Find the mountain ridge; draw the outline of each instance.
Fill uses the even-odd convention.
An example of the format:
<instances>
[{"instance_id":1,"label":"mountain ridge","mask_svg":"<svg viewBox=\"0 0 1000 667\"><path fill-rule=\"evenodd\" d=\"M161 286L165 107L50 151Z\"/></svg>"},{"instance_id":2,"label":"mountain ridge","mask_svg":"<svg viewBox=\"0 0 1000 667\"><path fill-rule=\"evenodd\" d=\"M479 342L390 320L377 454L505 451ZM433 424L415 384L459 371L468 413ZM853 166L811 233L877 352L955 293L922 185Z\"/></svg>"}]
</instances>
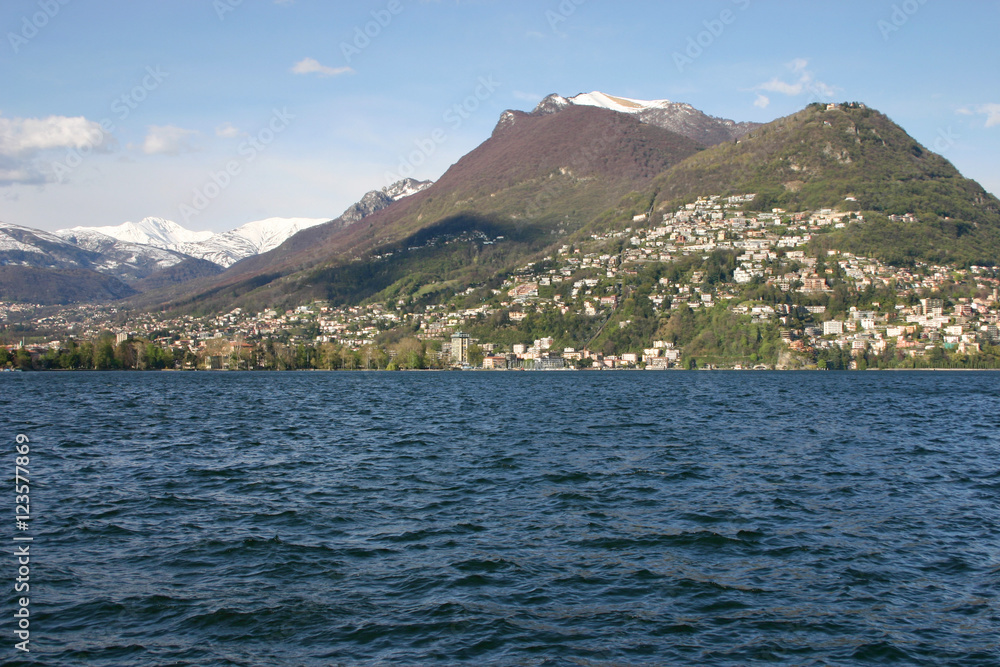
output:
<instances>
[{"instance_id":1,"label":"mountain ridge","mask_svg":"<svg viewBox=\"0 0 1000 667\"><path fill-rule=\"evenodd\" d=\"M573 106L585 106L605 109L635 116L643 122L672 131L709 146L738 139L761 125L753 122L740 122L708 115L689 104L673 102L669 100L640 100L610 95L597 91L567 98L557 94L552 94L543 99L533 110L532 114L553 114Z\"/></svg>"},{"instance_id":2,"label":"mountain ridge","mask_svg":"<svg viewBox=\"0 0 1000 667\"><path fill-rule=\"evenodd\" d=\"M117 226L89 227L81 226L50 232L0 222L0 266L6 266L0 297L32 300L32 285L38 285L37 301L41 303L64 302L58 295L58 286L65 286L70 301L119 299L152 290L167 289L183 283L211 277L248 258L272 250L300 232L331 221L326 218L271 218L247 223L230 231L218 233L191 231L174 222L150 216L138 222L127 222ZM431 182L405 179L379 190L368 193L362 201L348 208L340 220L343 225L352 224L378 210L421 191ZM55 273L42 279L46 270ZM19 270L24 278L17 280Z\"/></svg>"},{"instance_id":3,"label":"mountain ridge","mask_svg":"<svg viewBox=\"0 0 1000 667\"><path fill-rule=\"evenodd\" d=\"M370 192L336 219L305 227L264 251L232 263L224 273L154 290L136 298L143 307L219 309L234 305L289 304L314 299L334 299L348 303L380 293L401 295L425 293L428 286L483 284L533 257L543 257L561 243L627 227L633 219L708 194L759 193L752 205L763 210L783 206L793 210L825 207L872 211L873 224L826 237L825 242L878 244L870 230L883 230L880 216L919 212L920 224L911 228L926 237L919 243L898 243L905 258L939 258L969 263L1000 253L1000 203L946 160L930 152L884 115L857 104L815 105L763 125L714 118L689 106L665 100L643 101L594 92L570 97L548 95L532 112L505 110L488 138L450 167L435 183L404 182ZM379 289L374 292L362 283L376 276ZM948 247L935 253L933 243Z\"/></svg>"},{"instance_id":4,"label":"mountain ridge","mask_svg":"<svg viewBox=\"0 0 1000 667\"><path fill-rule=\"evenodd\" d=\"M505 111L491 136L449 168L432 186L366 218L362 224L342 225L336 221L307 230L275 250L243 261L215 279L193 285L200 293L149 295L142 299L147 308L202 303L201 308L222 307L224 299L285 302L298 298L345 298L352 290L329 284L330 275L358 283L358 272L335 269L377 257L408 255L406 248L438 243L434 238L455 238L453 220L465 220L478 248L498 271L503 265L502 253L476 234L492 233L518 242L510 247L509 259L516 261L541 249L540 241L576 231L596 213L615 207L622 197L639 187L648 187L659 173L703 149L704 145L687 137L612 110L576 105L555 114L536 114L518 111ZM484 265L461 268L460 253L447 261L438 249L439 260L454 266L458 273L481 276ZM442 233L428 241L424 231L440 225ZM412 270L427 274L425 264ZM162 295L167 301L146 301Z\"/></svg>"}]
</instances>

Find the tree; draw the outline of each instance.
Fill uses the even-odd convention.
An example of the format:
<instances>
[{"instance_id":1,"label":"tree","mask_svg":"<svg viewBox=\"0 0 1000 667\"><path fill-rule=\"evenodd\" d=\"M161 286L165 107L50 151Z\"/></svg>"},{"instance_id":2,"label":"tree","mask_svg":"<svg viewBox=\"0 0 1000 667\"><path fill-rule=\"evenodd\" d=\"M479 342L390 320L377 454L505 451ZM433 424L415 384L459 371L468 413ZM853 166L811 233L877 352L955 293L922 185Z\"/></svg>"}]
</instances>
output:
<instances>
[{"instance_id":1,"label":"tree","mask_svg":"<svg viewBox=\"0 0 1000 667\"><path fill-rule=\"evenodd\" d=\"M468 347L468 358L469 364L475 367L481 367L485 356L483 348L475 344Z\"/></svg>"},{"instance_id":2,"label":"tree","mask_svg":"<svg viewBox=\"0 0 1000 667\"><path fill-rule=\"evenodd\" d=\"M423 342L415 338L405 338L394 346L396 354L394 360L395 364L402 369L419 369L424 367L425 363L425 348Z\"/></svg>"},{"instance_id":3,"label":"tree","mask_svg":"<svg viewBox=\"0 0 1000 667\"><path fill-rule=\"evenodd\" d=\"M93 353L93 367L97 370L110 370L117 367L114 346L110 337L104 337L94 346Z\"/></svg>"},{"instance_id":4,"label":"tree","mask_svg":"<svg viewBox=\"0 0 1000 667\"><path fill-rule=\"evenodd\" d=\"M361 364L361 355L356 351L346 346L341 349L342 368L346 370L357 370Z\"/></svg>"},{"instance_id":5,"label":"tree","mask_svg":"<svg viewBox=\"0 0 1000 667\"><path fill-rule=\"evenodd\" d=\"M25 370L31 370L33 367L31 354L25 348L18 348L14 355L14 361L15 367Z\"/></svg>"},{"instance_id":6,"label":"tree","mask_svg":"<svg viewBox=\"0 0 1000 667\"><path fill-rule=\"evenodd\" d=\"M115 351L116 367L126 369L132 369L136 368L138 359L136 351L133 347L131 342L126 340L119 343Z\"/></svg>"}]
</instances>

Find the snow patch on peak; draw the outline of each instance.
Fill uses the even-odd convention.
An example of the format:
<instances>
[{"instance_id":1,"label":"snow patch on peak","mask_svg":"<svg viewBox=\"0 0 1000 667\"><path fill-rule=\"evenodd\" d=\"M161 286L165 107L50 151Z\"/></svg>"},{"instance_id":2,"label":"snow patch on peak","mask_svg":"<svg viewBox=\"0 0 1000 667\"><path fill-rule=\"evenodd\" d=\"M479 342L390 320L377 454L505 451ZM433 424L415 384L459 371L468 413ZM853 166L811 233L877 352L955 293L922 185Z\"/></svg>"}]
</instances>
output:
<instances>
[{"instance_id":1,"label":"snow patch on peak","mask_svg":"<svg viewBox=\"0 0 1000 667\"><path fill-rule=\"evenodd\" d=\"M557 94L551 94L542 100L536 107L533 112L535 114L551 114L556 113L572 105L571 101Z\"/></svg>"},{"instance_id":2,"label":"snow patch on peak","mask_svg":"<svg viewBox=\"0 0 1000 667\"><path fill-rule=\"evenodd\" d=\"M709 116L687 103L676 103L669 100L642 100L610 95L597 91L582 93L567 99L555 94L546 97L535 109L534 115L555 114L571 106L583 106L600 108L632 116L641 122L680 134L704 145L714 145L739 138L759 125L754 123L740 123L730 120Z\"/></svg>"},{"instance_id":3,"label":"snow patch on peak","mask_svg":"<svg viewBox=\"0 0 1000 667\"><path fill-rule=\"evenodd\" d=\"M13 224L0 222L0 252L16 251L33 253L41 255L45 252L36 245L35 241L39 239L46 242L59 245L70 245L65 240L53 234Z\"/></svg>"},{"instance_id":4,"label":"snow patch on peak","mask_svg":"<svg viewBox=\"0 0 1000 667\"><path fill-rule=\"evenodd\" d=\"M255 249L257 254L266 252L277 247L289 238L300 231L329 221L329 218L286 218L275 217L247 223L233 230L217 236L235 235L247 240Z\"/></svg>"},{"instance_id":5,"label":"snow patch on peak","mask_svg":"<svg viewBox=\"0 0 1000 667\"><path fill-rule=\"evenodd\" d=\"M421 181L411 178L406 178L382 189L382 192L386 194L391 200L395 201L418 193L430 186L434 182L429 180Z\"/></svg>"},{"instance_id":6,"label":"snow patch on peak","mask_svg":"<svg viewBox=\"0 0 1000 667\"><path fill-rule=\"evenodd\" d=\"M67 235L77 232L97 232L124 242L135 243L170 249L174 246L187 243L195 243L209 239L213 236L213 232L207 231L195 231L189 230L171 221L154 217L147 217L138 222L127 222L116 226L94 227L77 227L67 230L61 230L56 234Z\"/></svg>"},{"instance_id":7,"label":"snow patch on peak","mask_svg":"<svg viewBox=\"0 0 1000 667\"><path fill-rule=\"evenodd\" d=\"M662 109L671 107L673 103L668 100L657 100L647 101L609 95L598 91L588 93L582 93L569 99L566 104L599 107L625 113L637 114L652 109Z\"/></svg>"}]
</instances>

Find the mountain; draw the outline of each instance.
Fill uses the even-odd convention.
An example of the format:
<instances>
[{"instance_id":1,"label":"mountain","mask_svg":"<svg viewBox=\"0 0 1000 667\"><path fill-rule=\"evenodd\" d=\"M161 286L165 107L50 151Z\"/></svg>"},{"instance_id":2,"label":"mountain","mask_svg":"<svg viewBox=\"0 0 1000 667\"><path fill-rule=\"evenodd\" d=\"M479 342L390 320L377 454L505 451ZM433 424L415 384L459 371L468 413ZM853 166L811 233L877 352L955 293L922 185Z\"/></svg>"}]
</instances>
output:
<instances>
[{"instance_id":1,"label":"mountain","mask_svg":"<svg viewBox=\"0 0 1000 667\"><path fill-rule=\"evenodd\" d=\"M190 258L182 253L137 243L125 242L91 230L82 230L78 232L64 232L55 234L11 224L0 223L0 265L13 266L26 266L42 269L87 269L107 274L128 282L139 280L184 262Z\"/></svg>"},{"instance_id":2,"label":"mountain","mask_svg":"<svg viewBox=\"0 0 1000 667\"><path fill-rule=\"evenodd\" d=\"M406 178L384 188L380 191L393 201L396 201L416 194L429 187L434 183L430 180L418 181L412 178Z\"/></svg>"},{"instance_id":3,"label":"mountain","mask_svg":"<svg viewBox=\"0 0 1000 667\"><path fill-rule=\"evenodd\" d=\"M0 265L4 270L0 293L0 300L26 300L38 303L61 303L119 298L136 293L137 289L129 285L152 279L152 284L164 285L172 283L172 276L205 276L217 274L221 269L213 265L201 265L199 261L177 252L140 244L125 242L91 230L65 234L54 234L16 225L0 223ZM47 271L52 276L44 277Z\"/></svg>"},{"instance_id":4,"label":"mountain","mask_svg":"<svg viewBox=\"0 0 1000 667\"><path fill-rule=\"evenodd\" d=\"M225 268L244 258L275 248L290 237L303 229L329 221L325 218L272 218L248 223L233 230L218 234L206 231L191 231L171 221L149 217L137 223L127 222L117 226L101 227L75 227L71 229L56 231L57 235L82 245L95 245L102 238L109 237L123 241L171 251L211 262Z\"/></svg>"},{"instance_id":5,"label":"mountain","mask_svg":"<svg viewBox=\"0 0 1000 667\"><path fill-rule=\"evenodd\" d=\"M0 265L18 265L39 268L74 267L88 266L100 259L98 254L79 247L54 234L34 229L6 223L0 223Z\"/></svg>"},{"instance_id":6,"label":"mountain","mask_svg":"<svg viewBox=\"0 0 1000 667\"><path fill-rule=\"evenodd\" d=\"M632 191L648 188L659 174L706 148L703 144L625 113L575 104L555 113L504 112L491 137L455 164L433 185L348 225L341 219L303 231L275 250L244 260L217 278L185 286L183 296L177 290L143 296L143 302L158 307L182 307L208 311L237 302L247 307L300 303L316 298L349 303L381 293L402 297L421 291L424 296L460 284L485 281L555 244L601 216L614 216ZM649 200L626 202L627 209L647 210Z\"/></svg>"},{"instance_id":7,"label":"mountain","mask_svg":"<svg viewBox=\"0 0 1000 667\"><path fill-rule=\"evenodd\" d=\"M411 178L407 178L385 188L368 192L361 200L344 211L339 220L343 226L354 224L366 217L375 213L387 207L394 202L418 193L432 185L432 181L417 181Z\"/></svg>"},{"instance_id":8,"label":"mountain","mask_svg":"<svg viewBox=\"0 0 1000 667\"><path fill-rule=\"evenodd\" d=\"M139 307L211 312L239 305L248 309L297 305L317 299L348 305L371 299L431 303L472 287L495 288L525 263L543 261L562 246L610 232L624 232L640 215L671 210L702 195L756 193L752 206L763 211L779 206L793 212L827 207L863 213L865 222L822 235L813 242L901 265L918 261L994 265L1000 252L1000 202L973 181L964 178L947 160L927 150L887 117L860 104L816 105L762 126L714 118L689 106L663 100L647 101L590 93L567 98L552 94L532 111L505 110L489 138L453 165L433 184L406 182L371 192L333 221L274 219L181 247L190 252L195 245L215 261L230 264L226 272L178 284L168 281L133 299ZM890 218L912 212L920 222L897 222Z\"/></svg>"},{"instance_id":9,"label":"mountain","mask_svg":"<svg viewBox=\"0 0 1000 667\"><path fill-rule=\"evenodd\" d=\"M864 211L868 223L826 235L821 242L900 264L917 260L995 263L1000 251L1000 202L919 143L884 115L857 104L816 105L763 126L725 121L665 100L648 102L593 93L569 98L549 96L532 112L504 111L491 137L451 167L433 186L349 225L336 222L306 230L270 253L259 255L171 301L172 305L209 311L232 306L291 305L321 298L340 305L369 299L433 301L475 285L497 286L522 263L544 259L561 245L630 226L636 214L666 210L702 195L757 193L754 205L765 210L780 206L792 211L826 207ZM888 214L914 212L922 221L916 225L887 221Z\"/></svg>"},{"instance_id":10,"label":"mountain","mask_svg":"<svg viewBox=\"0 0 1000 667\"><path fill-rule=\"evenodd\" d=\"M136 290L117 278L87 269L61 269L0 265L0 301L26 302L47 305L66 305L74 303L108 301L122 299L136 294Z\"/></svg>"},{"instance_id":11,"label":"mountain","mask_svg":"<svg viewBox=\"0 0 1000 667\"><path fill-rule=\"evenodd\" d=\"M77 227L67 230L60 230L57 234L64 235L94 232L126 242L142 244L172 250L176 250L179 245L196 243L207 240L214 235L210 231L191 231L171 221L160 218L148 217L137 223L133 222L126 222L117 226L91 227Z\"/></svg>"},{"instance_id":12,"label":"mountain","mask_svg":"<svg viewBox=\"0 0 1000 667\"><path fill-rule=\"evenodd\" d=\"M328 222L328 218L269 218L248 223L232 230L214 235L207 239L196 243L185 243L177 245L175 249L188 255L209 261L223 267L228 267L245 258L265 252L277 247L296 233L322 223Z\"/></svg>"},{"instance_id":13,"label":"mountain","mask_svg":"<svg viewBox=\"0 0 1000 667\"><path fill-rule=\"evenodd\" d=\"M189 230L174 222L149 216L137 223L127 222L117 226L95 227L76 227L55 232L61 237L82 247L107 246L103 239L110 237L120 241L173 251L227 268L243 259L273 250L300 231L328 222L330 218L288 218L276 217L250 222L227 232L217 233ZM376 191L368 192L362 200L348 208L340 218L345 225L354 223L396 201L420 192L430 185L432 181L420 181L408 178Z\"/></svg>"},{"instance_id":14,"label":"mountain","mask_svg":"<svg viewBox=\"0 0 1000 667\"><path fill-rule=\"evenodd\" d=\"M620 113L634 115L643 122L666 129L708 146L738 139L757 127L758 123L740 122L712 117L685 103L677 103L666 100L646 101L614 96L595 91L591 93L584 93L568 98L554 94L547 97L536 107L534 113L556 113L570 106L587 106L607 109Z\"/></svg>"},{"instance_id":15,"label":"mountain","mask_svg":"<svg viewBox=\"0 0 1000 667\"><path fill-rule=\"evenodd\" d=\"M694 156L661 175L647 194L658 199L663 210L703 194L758 193L753 206L769 212L774 206L794 211L831 208L864 212L868 223L823 238L831 247L901 265L916 261L993 266L1000 255L1000 202L976 182L966 178L945 158L927 149L884 114L858 103L834 105L814 104L801 111L753 130L739 141L715 146ZM916 215L917 223L892 222L888 216Z\"/></svg>"},{"instance_id":16,"label":"mountain","mask_svg":"<svg viewBox=\"0 0 1000 667\"><path fill-rule=\"evenodd\" d=\"M150 217L137 222L127 222L117 226L89 227L80 226L51 233L20 226L0 223L0 266L7 266L0 289L0 299L53 303L116 299L152 290L159 290L214 276L241 260L273 250L300 232L327 222L327 218L272 218L252 222L220 234L189 230L169 220ZM405 179L367 195L338 218L338 226L353 224L397 201L413 195L428 187L432 182ZM42 280L46 271L53 273Z\"/></svg>"}]
</instances>

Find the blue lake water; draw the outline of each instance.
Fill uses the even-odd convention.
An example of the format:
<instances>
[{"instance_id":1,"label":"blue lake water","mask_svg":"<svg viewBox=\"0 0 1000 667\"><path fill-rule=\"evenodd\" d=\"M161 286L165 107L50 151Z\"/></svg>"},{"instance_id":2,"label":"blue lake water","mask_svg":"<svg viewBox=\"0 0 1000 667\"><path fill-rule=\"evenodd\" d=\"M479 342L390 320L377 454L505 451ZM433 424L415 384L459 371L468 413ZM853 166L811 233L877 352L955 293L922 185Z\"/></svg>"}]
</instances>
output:
<instances>
[{"instance_id":1,"label":"blue lake water","mask_svg":"<svg viewBox=\"0 0 1000 667\"><path fill-rule=\"evenodd\" d=\"M16 575L13 477L16 433L31 439L31 654L15 651L14 595L9 587L0 649L4 665L303 665L444 664L553 665L1000 665L1000 373L577 373L139 373L7 374L0 376L0 463L7 468L9 523L0 574L11 588Z\"/></svg>"}]
</instances>

